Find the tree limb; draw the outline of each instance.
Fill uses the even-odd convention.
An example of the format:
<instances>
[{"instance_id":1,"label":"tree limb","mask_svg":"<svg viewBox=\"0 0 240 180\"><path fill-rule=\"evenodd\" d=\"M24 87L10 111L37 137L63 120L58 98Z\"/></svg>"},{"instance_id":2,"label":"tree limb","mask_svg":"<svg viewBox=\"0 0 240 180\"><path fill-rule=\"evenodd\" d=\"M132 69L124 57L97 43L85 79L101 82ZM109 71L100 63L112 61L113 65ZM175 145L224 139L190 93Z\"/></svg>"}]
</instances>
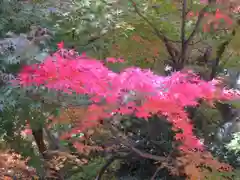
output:
<instances>
[{"instance_id":1,"label":"tree limb","mask_svg":"<svg viewBox=\"0 0 240 180\"><path fill-rule=\"evenodd\" d=\"M159 166L151 178L151 180L155 180L156 177L158 173L162 168L163 167Z\"/></svg>"},{"instance_id":2,"label":"tree limb","mask_svg":"<svg viewBox=\"0 0 240 180\"><path fill-rule=\"evenodd\" d=\"M117 130L118 129L113 126L111 126L111 131L112 129L113 134L115 134L116 138L115 137L116 141L117 141L121 144L128 148L133 152L139 156L146 159L149 159L157 161L166 161L166 157L159 156L144 152L140 150L135 147L134 146L133 142L129 142L128 138L123 134Z\"/></svg>"},{"instance_id":3,"label":"tree limb","mask_svg":"<svg viewBox=\"0 0 240 180\"><path fill-rule=\"evenodd\" d=\"M153 25L154 24L150 22L139 10L136 4L133 0L129 0L133 6L135 11L148 25L152 28L154 32L160 40L162 40L165 45L168 52L174 62L176 62L176 58L178 54L179 53L177 49L173 47L174 46L170 44L170 40L171 41L173 40L168 39L164 34Z\"/></svg>"},{"instance_id":4,"label":"tree limb","mask_svg":"<svg viewBox=\"0 0 240 180\"><path fill-rule=\"evenodd\" d=\"M216 75L218 70L219 64L224 52L225 52L225 50L230 43L233 38L234 37L236 33L235 28L232 32L232 36L221 44L220 45L217 50L217 57L216 57L214 65L213 64L211 73L210 77L210 81L211 80L214 78L215 78Z\"/></svg>"},{"instance_id":5,"label":"tree limb","mask_svg":"<svg viewBox=\"0 0 240 180\"><path fill-rule=\"evenodd\" d=\"M181 52L180 61L180 65L183 65L185 61L186 57L186 53L188 45L187 40L186 42L185 37L186 31L185 33L186 17L187 5L187 1L185 0L183 0L182 5L182 17L181 32ZM180 68L182 68L181 66Z\"/></svg>"},{"instance_id":6,"label":"tree limb","mask_svg":"<svg viewBox=\"0 0 240 180\"><path fill-rule=\"evenodd\" d=\"M104 175L105 172L108 168L115 160L119 159L123 159L129 155L122 156L118 155L113 155L115 156L110 157L104 165L104 167L103 165L101 169L100 169L99 173L95 179L96 180L101 180L103 175Z\"/></svg>"},{"instance_id":7,"label":"tree limb","mask_svg":"<svg viewBox=\"0 0 240 180\"><path fill-rule=\"evenodd\" d=\"M153 155L149 153L144 152L138 149L123 141L121 141L122 144L127 147L139 156L146 159L150 159L152 160L159 161L163 162L161 161L166 161L166 157L156 156L158 155Z\"/></svg>"},{"instance_id":8,"label":"tree limb","mask_svg":"<svg viewBox=\"0 0 240 180\"><path fill-rule=\"evenodd\" d=\"M189 36L187 40L186 39L186 44L190 44L188 43L191 42L195 35L197 33L202 20L204 17L204 15L207 10L210 6L210 4L206 5L199 13L199 15L195 26L192 32Z\"/></svg>"}]
</instances>

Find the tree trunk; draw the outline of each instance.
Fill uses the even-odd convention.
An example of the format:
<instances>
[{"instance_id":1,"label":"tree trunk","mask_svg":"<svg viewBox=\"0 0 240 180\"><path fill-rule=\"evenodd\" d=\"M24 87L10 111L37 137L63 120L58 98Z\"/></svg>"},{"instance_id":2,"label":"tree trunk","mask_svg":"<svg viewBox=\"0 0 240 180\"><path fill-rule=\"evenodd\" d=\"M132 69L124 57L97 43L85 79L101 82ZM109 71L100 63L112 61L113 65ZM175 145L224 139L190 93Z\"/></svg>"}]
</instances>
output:
<instances>
[{"instance_id":1,"label":"tree trunk","mask_svg":"<svg viewBox=\"0 0 240 180\"><path fill-rule=\"evenodd\" d=\"M56 168L52 162L53 160L54 162L54 157L51 156L46 153L47 151L47 147L44 141L43 130L43 128L40 128L36 130L32 130L32 133L38 148L39 152L43 157L45 166L45 175L44 179L49 180L63 180L63 178L60 172Z\"/></svg>"}]
</instances>

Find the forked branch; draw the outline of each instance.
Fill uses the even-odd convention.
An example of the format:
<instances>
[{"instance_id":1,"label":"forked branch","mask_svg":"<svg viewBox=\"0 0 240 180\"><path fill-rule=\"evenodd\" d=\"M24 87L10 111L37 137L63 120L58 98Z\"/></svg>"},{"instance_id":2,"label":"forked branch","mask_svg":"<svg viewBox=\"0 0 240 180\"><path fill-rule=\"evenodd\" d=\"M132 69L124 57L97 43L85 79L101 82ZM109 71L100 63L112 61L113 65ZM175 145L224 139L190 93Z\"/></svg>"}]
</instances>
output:
<instances>
[{"instance_id":1,"label":"forked branch","mask_svg":"<svg viewBox=\"0 0 240 180\"><path fill-rule=\"evenodd\" d=\"M204 17L204 15L207 11L210 6L210 4L206 5L199 13L199 15L195 26L192 32L189 36L187 40L186 39L186 44L189 44L192 40L198 31L201 23Z\"/></svg>"},{"instance_id":2,"label":"forked branch","mask_svg":"<svg viewBox=\"0 0 240 180\"><path fill-rule=\"evenodd\" d=\"M179 52L170 42L178 42L176 41L171 40L164 35L160 30L155 27L153 23L148 20L140 11L136 4L133 0L129 0L134 8L135 12L151 27L158 38L164 43L167 50L173 61L176 62L177 59L175 58L178 56Z\"/></svg>"}]
</instances>

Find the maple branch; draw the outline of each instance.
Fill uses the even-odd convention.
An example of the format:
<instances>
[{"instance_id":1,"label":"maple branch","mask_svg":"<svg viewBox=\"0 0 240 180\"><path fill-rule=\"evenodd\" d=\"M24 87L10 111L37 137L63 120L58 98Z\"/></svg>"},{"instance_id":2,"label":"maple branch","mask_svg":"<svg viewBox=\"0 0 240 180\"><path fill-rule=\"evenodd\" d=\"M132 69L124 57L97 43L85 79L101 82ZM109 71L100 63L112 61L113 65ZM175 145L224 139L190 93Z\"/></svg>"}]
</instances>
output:
<instances>
[{"instance_id":1,"label":"maple branch","mask_svg":"<svg viewBox=\"0 0 240 180\"><path fill-rule=\"evenodd\" d=\"M157 161L166 161L166 157L163 157L159 156L144 152L138 149L131 144L133 143L130 143L128 138L123 134L117 130L117 128L112 125L111 127L112 127L111 129L113 133L113 135L114 133L116 137L115 139L121 144L128 148L133 152L139 156L146 159L149 159Z\"/></svg>"},{"instance_id":2,"label":"maple branch","mask_svg":"<svg viewBox=\"0 0 240 180\"><path fill-rule=\"evenodd\" d=\"M173 47L174 46L170 44L170 41L175 42L175 41L168 39L160 30L155 27L153 23L148 20L139 10L136 4L133 0L129 0L133 6L136 13L151 27L159 39L163 41L168 52L174 62L176 62L176 57L179 53L177 49Z\"/></svg>"},{"instance_id":3,"label":"maple branch","mask_svg":"<svg viewBox=\"0 0 240 180\"><path fill-rule=\"evenodd\" d=\"M117 141L124 146L128 148L134 153L143 158L148 159L154 160L159 162L163 162L169 161L169 155L166 159L166 157L163 157L144 152L138 149L131 144L126 136L120 132L119 132L117 128L112 125L111 126L111 130L116 137L115 138L116 142ZM101 180L102 177L104 173L107 169L115 160L120 159L124 159L129 156L132 157L132 153L131 152L124 156L116 155L111 157L101 169L98 175L95 180ZM158 171L161 169L160 167ZM114 117L117 118L119 117Z\"/></svg>"},{"instance_id":4,"label":"maple branch","mask_svg":"<svg viewBox=\"0 0 240 180\"><path fill-rule=\"evenodd\" d=\"M183 48L185 41L185 29L186 15L187 4L186 0L183 0L182 5L182 18L181 33L181 38L182 48Z\"/></svg>"},{"instance_id":5,"label":"maple branch","mask_svg":"<svg viewBox=\"0 0 240 180\"><path fill-rule=\"evenodd\" d=\"M185 39L185 32L186 34L185 30L186 18L187 5L187 1L185 0L183 0L182 5L182 18L181 33L181 53L180 60L180 64L182 67L184 63L186 58L186 53L188 44L186 40ZM180 68L182 68L181 66Z\"/></svg>"},{"instance_id":6,"label":"maple branch","mask_svg":"<svg viewBox=\"0 0 240 180\"><path fill-rule=\"evenodd\" d=\"M210 77L210 81L211 80L216 76L218 69L219 64L223 54L225 51L225 50L232 40L236 34L236 27L237 29L240 25L240 19L237 19L237 23L235 28L233 29L230 37L225 41L221 44L220 45L217 49L217 54L214 65L213 64L211 73Z\"/></svg>"},{"instance_id":7,"label":"maple branch","mask_svg":"<svg viewBox=\"0 0 240 180\"><path fill-rule=\"evenodd\" d=\"M96 180L101 180L104 173L107 169L116 159L115 155L114 157L113 155L112 157L107 160L107 161L102 167L99 172L99 173L95 179Z\"/></svg>"},{"instance_id":8,"label":"maple branch","mask_svg":"<svg viewBox=\"0 0 240 180\"><path fill-rule=\"evenodd\" d=\"M101 180L103 175L104 175L105 171L107 170L110 165L111 167L111 165L115 160L120 159L124 159L128 156L130 155L128 154L124 156L118 155L114 155L110 157L107 161L101 168L96 178L94 179L97 180Z\"/></svg>"},{"instance_id":9,"label":"maple branch","mask_svg":"<svg viewBox=\"0 0 240 180\"><path fill-rule=\"evenodd\" d=\"M162 168L160 165L156 170L152 177L151 176L151 180L155 180L156 177L159 172Z\"/></svg>"},{"instance_id":10,"label":"maple branch","mask_svg":"<svg viewBox=\"0 0 240 180\"><path fill-rule=\"evenodd\" d=\"M144 152L136 148L125 142L121 142L123 145L127 147L139 156L146 159L149 159L162 162L162 161L166 161L166 157L163 157L159 156Z\"/></svg>"},{"instance_id":11,"label":"maple branch","mask_svg":"<svg viewBox=\"0 0 240 180\"><path fill-rule=\"evenodd\" d=\"M236 33L235 28L232 32L231 37L225 41L221 44L220 45L217 49L217 57L216 57L214 65L213 64L211 73L210 77L210 81L211 80L216 76L218 70L219 64L224 52L225 52L225 50L230 43L233 38L234 37Z\"/></svg>"},{"instance_id":12,"label":"maple branch","mask_svg":"<svg viewBox=\"0 0 240 180\"><path fill-rule=\"evenodd\" d=\"M198 30L202 20L204 17L204 15L207 10L210 6L210 4L206 5L199 13L199 15L195 26L192 32L189 36L187 40L186 39L186 44L190 44L188 43L191 42Z\"/></svg>"}]
</instances>

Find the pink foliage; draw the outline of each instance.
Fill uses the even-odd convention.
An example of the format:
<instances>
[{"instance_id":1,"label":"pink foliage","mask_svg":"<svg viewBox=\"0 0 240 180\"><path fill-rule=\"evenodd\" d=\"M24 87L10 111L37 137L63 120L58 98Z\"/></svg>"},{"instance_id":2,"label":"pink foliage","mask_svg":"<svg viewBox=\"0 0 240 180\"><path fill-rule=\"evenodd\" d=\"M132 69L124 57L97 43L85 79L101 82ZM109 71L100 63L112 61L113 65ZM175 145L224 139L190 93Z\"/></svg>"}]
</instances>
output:
<instances>
[{"instance_id":1,"label":"pink foliage","mask_svg":"<svg viewBox=\"0 0 240 180\"><path fill-rule=\"evenodd\" d=\"M183 132L176 135L176 140L181 140L183 144L182 148L195 148L202 149L203 147L199 140L195 137L192 131L193 127L184 108L187 106L196 106L198 103L198 99L203 99L212 104L217 100L227 100L239 97L236 93L231 91L218 89L215 85L216 81L205 82L191 72L184 73L178 72L168 77L159 76L148 70L132 67L126 69L120 73L115 73L108 69L101 61L88 58L86 55L78 56L73 60L72 59L64 58L60 55L64 44L59 43L60 50L56 52L53 56L49 56L43 63L27 66L22 70L18 77L20 85L27 86L35 85L39 86L43 85L48 88L66 92L70 94L74 91L80 94L88 94L94 103L89 106L89 115L85 120L81 120L81 124L73 129L74 132L78 132L83 131L98 124L100 119L111 117L114 113L129 114L134 114L140 118L147 118L153 114L166 117L173 125L174 130L181 128ZM105 100L105 104L98 105L101 100Z\"/></svg>"},{"instance_id":2,"label":"pink foliage","mask_svg":"<svg viewBox=\"0 0 240 180\"><path fill-rule=\"evenodd\" d=\"M214 16L213 15L209 13L205 13L204 16L205 17L209 17L213 16L215 18L209 18L209 19L203 26L203 31L205 32L209 32L210 30L211 23L213 25L215 30L218 29L218 28L220 24L221 20L224 20L225 24L229 26L233 25L233 21L231 17L230 19L230 16L222 12L221 13L219 9L217 9ZM197 12L195 13L191 11L187 14L188 19L189 18L198 17L199 15L199 13ZM233 10L233 12L234 12L238 10Z\"/></svg>"},{"instance_id":3,"label":"pink foliage","mask_svg":"<svg viewBox=\"0 0 240 180\"><path fill-rule=\"evenodd\" d=\"M239 11L240 7L238 5L234 6L233 5L229 6L229 8L230 11L226 12L227 11L220 11L220 9L216 9L215 14L211 13L207 13L207 12L204 13L204 17L208 17L208 19L203 26L203 31L205 32L209 32L210 30L211 25L213 25L213 27L216 31L220 26L219 25L221 24L221 20L224 20L226 26L227 25L229 28L232 24L233 26L233 19L230 14L235 14L239 13ZM187 16L190 20L192 18L196 18L199 16L199 12L195 12L191 11L187 14ZM223 4L229 3L229 0L216 0L216 4L220 5ZM208 4L208 0L200 0L200 3L203 4Z\"/></svg>"},{"instance_id":4,"label":"pink foliage","mask_svg":"<svg viewBox=\"0 0 240 180\"><path fill-rule=\"evenodd\" d=\"M120 59L112 58L107 58L106 61L112 63L117 63L118 62L123 63L125 61L123 59L119 58Z\"/></svg>"}]
</instances>

